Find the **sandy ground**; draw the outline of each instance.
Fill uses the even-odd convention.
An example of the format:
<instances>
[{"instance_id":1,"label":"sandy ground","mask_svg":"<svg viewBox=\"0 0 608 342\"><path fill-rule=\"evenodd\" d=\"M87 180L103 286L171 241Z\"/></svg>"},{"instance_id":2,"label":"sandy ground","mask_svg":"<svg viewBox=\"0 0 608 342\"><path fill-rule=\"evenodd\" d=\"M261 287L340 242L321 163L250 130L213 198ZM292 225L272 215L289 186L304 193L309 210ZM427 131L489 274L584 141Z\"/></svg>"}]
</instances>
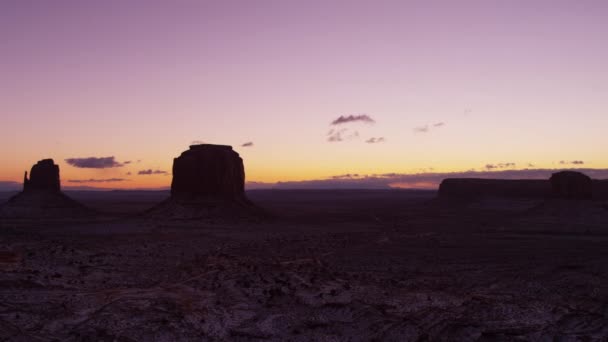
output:
<instances>
[{"instance_id":1,"label":"sandy ground","mask_svg":"<svg viewBox=\"0 0 608 342\"><path fill-rule=\"evenodd\" d=\"M607 341L608 333L608 211L597 203L571 204L493 199L469 203L437 201L433 192L380 191L250 191L249 198L275 215L274 220L258 222L198 221L164 221L136 215L163 199L167 193L73 193L68 195L106 214L88 220L0 220L0 340L21 341L184 341L188 340L275 341Z\"/></svg>"}]
</instances>

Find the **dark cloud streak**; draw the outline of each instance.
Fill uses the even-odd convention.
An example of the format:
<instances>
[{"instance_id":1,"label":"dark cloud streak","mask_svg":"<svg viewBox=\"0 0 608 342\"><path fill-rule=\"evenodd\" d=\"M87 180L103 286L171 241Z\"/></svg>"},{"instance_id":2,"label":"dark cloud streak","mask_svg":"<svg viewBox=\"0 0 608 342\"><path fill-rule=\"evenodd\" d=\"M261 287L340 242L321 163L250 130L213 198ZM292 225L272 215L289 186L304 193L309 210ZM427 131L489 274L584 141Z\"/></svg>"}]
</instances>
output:
<instances>
[{"instance_id":1,"label":"dark cloud streak","mask_svg":"<svg viewBox=\"0 0 608 342\"><path fill-rule=\"evenodd\" d=\"M115 182L119 182L130 181L129 179L119 178L111 178L107 179L71 179L67 181L70 183L100 183Z\"/></svg>"},{"instance_id":2,"label":"dark cloud streak","mask_svg":"<svg viewBox=\"0 0 608 342\"><path fill-rule=\"evenodd\" d=\"M361 122L369 124L371 124L375 123L375 120L370 117L369 115L365 114L361 114L359 115L355 115L341 116L331 122L331 125L339 125L349 123L357 122Z\"/></svg>"},{"instance_id":3,"label":"dark cloud streak","mask_svg":"<svg viewBox=\"0 0 608 342\"><path fill-rule=\"evenodd\" d=\"M114 156L109 157L97 157L75 158L71 158L65 159L65 162L72 166L79 168L93 168L97 169L110 168L121 167L125 164L120 162L116 161Z\"/></svg>"},{"instance_id":4,"label":"dark cloud streak","mask_svg":"<svg viewBox=\"0 0 608 342\"><path fill-rule=\"evenodd\" d=\"M147 175L160 174L167 175L168 173L167 171L157 170L148 169L146 170L142 170L138 171L138 175Z\"/></svg>"}]
</instances>

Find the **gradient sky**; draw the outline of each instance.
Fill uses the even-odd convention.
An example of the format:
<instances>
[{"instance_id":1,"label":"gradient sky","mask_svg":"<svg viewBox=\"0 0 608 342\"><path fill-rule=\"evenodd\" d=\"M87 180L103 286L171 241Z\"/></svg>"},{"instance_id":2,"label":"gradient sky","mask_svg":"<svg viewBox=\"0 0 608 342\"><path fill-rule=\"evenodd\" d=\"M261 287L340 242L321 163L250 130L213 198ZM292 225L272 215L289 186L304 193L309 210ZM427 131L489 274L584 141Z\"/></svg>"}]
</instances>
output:
<instances>
[{"instance_id":1,"label":"gradient sky","mask_svg":"<svg viewBox=\"0 0 608 342\"><path fill-rule=\"evenodd\" d=\"M3 0L0 7L0 180L21 182L24 172L39 159L51 157L60 165L63 185L70 180L124 178L124 182L78 184L127 188L167 186L171 175L136 175L141 170L171 171L172 160L194 141L232 145L244 158L248 181L271 182L329 178L341 174L405 173L483 170L487 164L516 163L505 168L560 168L559 161L583 161L588 168L608 168L608 1L351 1L127 1L51 1ZM67 165L65 158L109 157L133 163L117 168L85 169ZM376 124L358 122L334 126L329 124L339 116L368 114ZM331 129L347 129L343 141L329 143L327 133ZM382 136L386 141L373 144L364 141ZM252 147L239 146L251 141Z\"/></svg>"}]
</instances>

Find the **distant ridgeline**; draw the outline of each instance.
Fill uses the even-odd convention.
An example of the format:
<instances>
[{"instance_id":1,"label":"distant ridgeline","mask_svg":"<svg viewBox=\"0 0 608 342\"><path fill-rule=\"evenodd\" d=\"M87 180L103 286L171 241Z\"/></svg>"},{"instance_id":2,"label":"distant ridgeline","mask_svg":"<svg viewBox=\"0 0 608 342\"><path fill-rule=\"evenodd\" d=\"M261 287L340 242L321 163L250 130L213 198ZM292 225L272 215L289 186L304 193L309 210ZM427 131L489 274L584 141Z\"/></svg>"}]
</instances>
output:
<instances>
[{"instance_id":1,"label":"distant ridgeline","mask_svg":"<svg viewBox=\"0 0 608 342\"><path fill-rule=\"evenodd\" d=\"M440 198L467 198L490 197L529 198L553 198L576 199L608 199L608 180L593 180L587 176L581 173L572 171L564 171L553 174L549 180L517 180L495 179L461 178L446 179L440 184L439 191Z\"/></svg>"}]
</instances>

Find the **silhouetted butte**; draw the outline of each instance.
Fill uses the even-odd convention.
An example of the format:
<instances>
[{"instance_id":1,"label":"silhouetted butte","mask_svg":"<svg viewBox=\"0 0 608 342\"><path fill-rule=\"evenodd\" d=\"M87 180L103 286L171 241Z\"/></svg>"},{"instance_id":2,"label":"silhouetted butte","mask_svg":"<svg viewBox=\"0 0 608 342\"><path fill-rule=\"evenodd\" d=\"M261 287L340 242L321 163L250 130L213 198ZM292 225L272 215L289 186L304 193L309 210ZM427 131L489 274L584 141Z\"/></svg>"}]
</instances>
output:
<instances>
[{"instance_id":1,"label":"silhouetted butte","mask_svg":"<svg viewBox=\"0 0 608 342\"><path fill-rule=\"evenodd\" d=\"M29 179L26 171L24 178L23 191L9 199L0 209L0 217L7 218L42 218L65 219L91 214L91 211L76 201L70 198L61 192L60 183L59 166L54 163L53 159L45 159L36 163L31 169Z\"/></svg>"},{"instance_id":2,"label":"silhouetted butte","mask_svg":"<svg viewBox=\"0 0 608 342\"><path fill-rule=\"evenodd\" d=\"M171 197L177 200L190 200L215 198L220 199L241 200L245 199L244 185L245 181L245 175L243 161L237 152L233 151L231 146L221 145L203 144L199 145L192 145L189 150L185 151L178 157L174 159L173 168L173 178L171 188Z\"/></svg>"},{"instance_id":3,"label":"silhouetted butte","mask_svg":"<svg viewBox=\"0 0 608 342\"><path fill-rule=\"evenodd\" d=\"M224 145L202 144L192 146L178 157L174 158L173 169L173 177L171 189L171 197L154 208L149 213L153 216L160 218L181 219L233 219L258 217L266 215L248 200L245 194L245 172L242 158L229 146Z\"/></svg>"}]
</instances>

